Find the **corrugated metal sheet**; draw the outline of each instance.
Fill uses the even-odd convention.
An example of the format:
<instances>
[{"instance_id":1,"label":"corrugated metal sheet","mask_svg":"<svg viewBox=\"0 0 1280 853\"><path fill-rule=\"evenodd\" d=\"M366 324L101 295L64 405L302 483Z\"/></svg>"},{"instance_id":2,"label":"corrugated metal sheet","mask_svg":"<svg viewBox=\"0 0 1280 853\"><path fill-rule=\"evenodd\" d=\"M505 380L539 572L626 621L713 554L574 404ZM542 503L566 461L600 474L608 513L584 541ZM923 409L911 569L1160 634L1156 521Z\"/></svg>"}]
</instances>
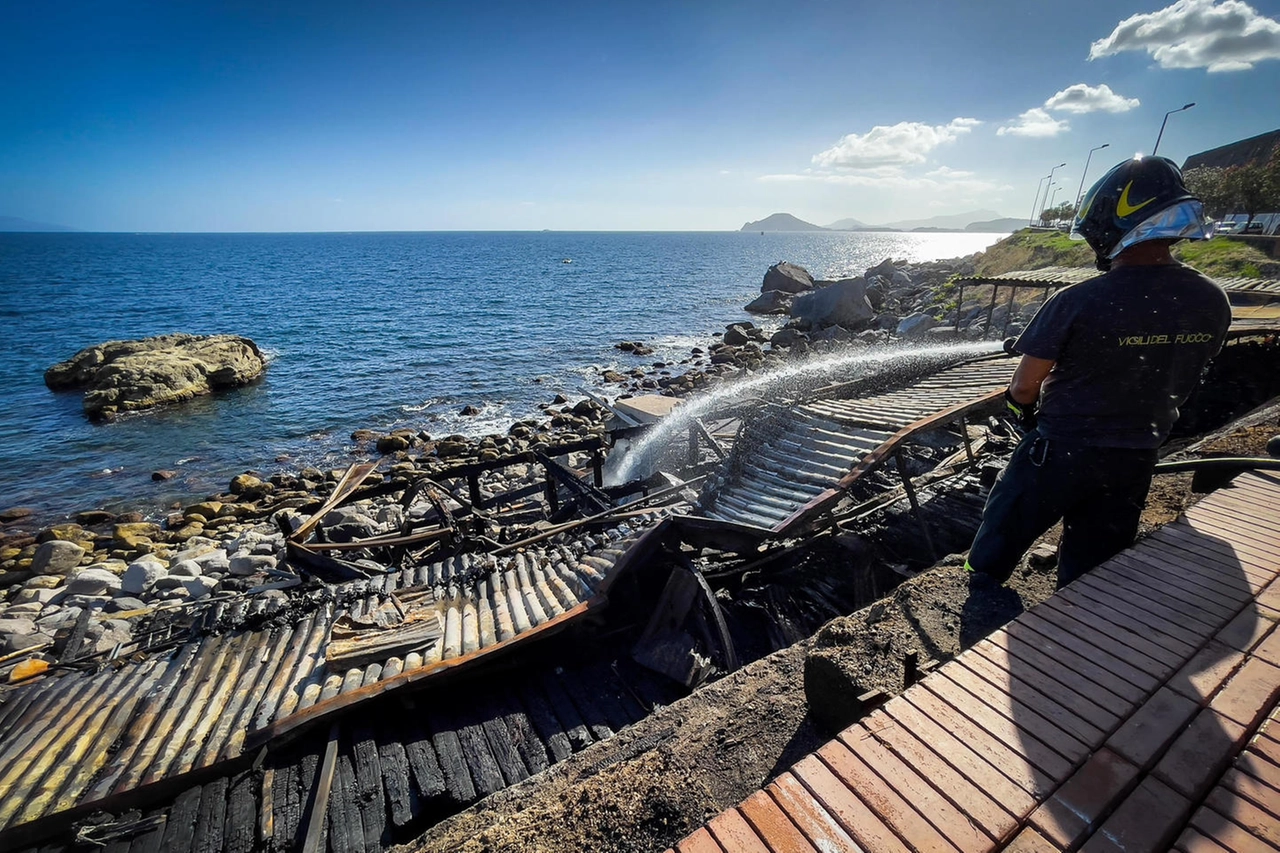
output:
<instances>
[{"instance_id":1,"label":"corrugated metal sheet","mask_svg":"<svg viewBox=\"0 0 1280 853\"><path fill-rule=\"evenodd\" d=\"M139 662L115 662L97 673L68 672L9 692L0 711L0 830L237 757L258 734L351 703L347 699L432 673L512 645L598 605L615 569L639 540L656 529L661 517L657 512L595 535L538 544L509 555L461 555L361 582L365 596L346 609L328 604L292 626L261 630L236 630L191 641L167 654ZM325 647L333 620L346 611L368 612L397 589L429 586L435 593L444 628L443 641L403 655L334 673L326 664ZM252 610L248 600L222 618L234 625Z\"/></svg>"},{"instance_id":2,"label":"corrugated metal sheet","mask_svg":"<svg viewBox=\"0 0 1280 853\"><path fill-rule=\"evenodd\" d=\"M875 453L897 435L939 411L982 398L1006 387L1016 363L1006 356L956 365L896 390L858 399L814 401L761 418L749 425L719 473L709 478L698 501L697 514L712 519L779 532L786 530L796 513L832 491L858 464Z\"/></svg>"}]
</instances>

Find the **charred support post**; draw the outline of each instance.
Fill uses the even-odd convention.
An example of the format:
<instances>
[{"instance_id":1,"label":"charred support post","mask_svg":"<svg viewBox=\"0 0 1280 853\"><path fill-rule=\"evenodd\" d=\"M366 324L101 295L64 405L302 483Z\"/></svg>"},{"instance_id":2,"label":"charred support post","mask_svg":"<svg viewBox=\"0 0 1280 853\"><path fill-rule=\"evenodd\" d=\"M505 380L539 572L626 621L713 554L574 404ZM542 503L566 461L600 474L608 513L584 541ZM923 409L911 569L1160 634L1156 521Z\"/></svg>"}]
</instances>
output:
<instances>
[{"instance_id":1,"label":"charred support post","mask_svg":"<svg viewBox=\"0 0 1280 853\"><path fill-rule=\"evenodd\" d=\"M970 467L974 466L976 461L968 431L968 423L966 417L961 417L959 423L965 452L967 461Z\"/></svg>"},{"instance_id":2,"label":"charred support post","mask_svg":"<svg viewBox=\"0 0 1280 853\"><path fill-rule=\"evenodd\" d=\"M904 655L904 689L909 688L921 678L919 666L919 652L913 648Z\"/></svg>"},{"instance_id":3,"label":"charred support post","mask_svg":"<svg viewBox=\"0 0 1280 853\"><path fill-rule=\"evenodd\" d=\"M931 559L936 562L938 555L933 542L930 529L922 513L914 486L906 471L900 450L894 453L894 459L913 513L918 521L930 555Z\"/></svg>"},{"instance_id":4,"label":"charred support post","mask_svg":"<svg viewBox=\"0 0 1280 853\"><path fill-rule=\"evenodd\" d=\"M961 309L963 305L964 286L961 282L958 286L956 308L955 332L959 334L961 321Z\"/></svg>"},{"instance_id":5,"label":"charred support post","mask_svg":"<svg viewBox=\"0 0 1280 853\"><path fill-rule=\"evenodd\" d=\"M1008 307L1002 331L1002 338L1007 336L1010 323L1014 310L1017 290L1017 286L1013 286L1011 289Z\"/></svg>"},{"instance_id":6,"label":"charred support post","mask_svg":"<svg viewBox=\"0 0 1280 853\"><path fill-rule=\"evenodd\" d=\"M712 435L700 418L692 418L693 427L721 461L727 457L728 453L727 449ZM692 458L690 464L696 464L698 459Z\"/></svg>"},{"instance_id":7,"label":"charred support post","mask_svg":"<svg viewBox=\"0 0 1280 853\"><path fill-rule=\"evenodd\" d=\"M686 462L687 467L692 468L697 465L699 457L698 442L699 444L699 434L694 423L691 422L689 429Z\"/></svg>"},{"instance_id":8,"label":"charred support post","mask_svg":"<svg viewBox=\"0 0 1280 853\"><path fill-rule=\"evenodd\" d=\"M990 302L988 306L986 324L983 333L984 338L988 336L990 332L994 314L994 309L996 305L999 287L996 283L991 283L992 290Z\"/></svg>"},{"instance_id":9,"label":"charred support post","mask_svg":"<svg viewBox=\"0 0 1280 853\"><path fill-rule=\"evenodd\" d=\"M340 730L338 724L334 723L330 728L329 737L324 756L317 773L316 783L312 786L314 795L307 825L306 835L302 848L303 853L322 853L324 829L336 763Z\"/></svg>"},{"instance_id":10,"label":"charred support post","mask_svg":"<svg viewBox=\"0 0 1280 853\"><path fill-rule=\"evenodd\" d=\"M592 461L593 479L594 485L598 488L603 488L604 483L603 472L603 455L598 447L592 449Z\"/></svg>"}]
</instances>

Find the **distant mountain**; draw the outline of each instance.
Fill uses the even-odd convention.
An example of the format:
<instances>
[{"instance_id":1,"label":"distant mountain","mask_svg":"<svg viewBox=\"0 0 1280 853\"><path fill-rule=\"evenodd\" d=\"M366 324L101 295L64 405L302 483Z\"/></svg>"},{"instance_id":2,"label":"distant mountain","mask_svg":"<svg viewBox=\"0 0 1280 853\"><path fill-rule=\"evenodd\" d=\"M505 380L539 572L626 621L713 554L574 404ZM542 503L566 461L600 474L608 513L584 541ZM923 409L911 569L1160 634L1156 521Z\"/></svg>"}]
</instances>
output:
<instances>
[{"instance_id":1,"label":"distant mountain","mask_svg":"<svg viewBox=\"0 0 1280 853\"><path fill-rule=\"evenodd\" d=\"M0 216L0 232L72 232L78 230L66 226L54 224L35 222L16 217Z\"/></svg>"},{"instance_id":2,"label":"distant mountain","mask_svg":"<svg viewBox=\"0 0 1280 853\"><path fill-rule=\"evenodd\" d=\"M1020 218L1001 218L982 222L971 222L963 229L968 232L1013 233L1027 226L1027 220Z\"/></svg>"},{"instance_id":3,"label":"distant mountain","mask_svg":"<svg viewBox=\"0 0 1280 853\"><path fill-rule=\"evenodd\" d=\"M957 214L941 215L919 220L906 220L887 223L886 228L905 230L913 230L923 228L949 230L965 230L969 224L974 222L994 220L1003 218L999 213L989 210L976 210Z\"/></svg>"},{"instance_id":4,"label":"distant mountain","mask_svg":"<svg viewBox=\"0 0 1280 853\"><path fill-rule=\"evenodd\" d=\"M814 224L799 219L787 213L775 213L759 221L746 223L740 230L747 231L796 232L801 231L821 231L828 230Z\"/></svg>"},{"instance_id":5,"label":"distant mountain","mask_svg":"<svg viewBox=\"0 0 1280 853\"><path fill-rule=\"evenodd\" d=\"M853 218L844 218L824 227L828 230L865 230L872 227L861 221Z\"/></svg>"}]
</instances>

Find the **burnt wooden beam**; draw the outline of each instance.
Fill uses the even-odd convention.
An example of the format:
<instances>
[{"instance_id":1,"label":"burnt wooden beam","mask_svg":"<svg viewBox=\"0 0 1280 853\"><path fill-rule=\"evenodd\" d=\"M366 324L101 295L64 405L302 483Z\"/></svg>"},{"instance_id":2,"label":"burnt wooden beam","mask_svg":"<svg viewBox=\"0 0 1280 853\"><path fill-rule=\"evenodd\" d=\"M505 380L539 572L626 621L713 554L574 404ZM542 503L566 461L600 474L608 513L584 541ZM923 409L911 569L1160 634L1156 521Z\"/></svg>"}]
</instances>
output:
<instances>
[{"instance_id":1,"label":"burnt wooden beam","mask_svg":"<svg viewBox=\"0 0 1280 853\"><path fill-rule=\"evenodd\" d=\"M340 728L336 723L331 726L323 758L319 765L312 789L311 804L303 842L301 849L302 853L323 853L322 843L328 808L337 763Z\"/></svg>"},{"instance_id":2,"label":"burnt wooden beam","mask_svg":"<svg viewBox=\"0 0 1280 853\"><path fill-rule=\"evenodd\" d=\"M894 455L895 463L903 484L912 512L918 523L927 546L931 559L936 563L938 556L930 528L922 513L915 488L906 470L901 452L897 451Z\"/></svg>"}]
</instances>

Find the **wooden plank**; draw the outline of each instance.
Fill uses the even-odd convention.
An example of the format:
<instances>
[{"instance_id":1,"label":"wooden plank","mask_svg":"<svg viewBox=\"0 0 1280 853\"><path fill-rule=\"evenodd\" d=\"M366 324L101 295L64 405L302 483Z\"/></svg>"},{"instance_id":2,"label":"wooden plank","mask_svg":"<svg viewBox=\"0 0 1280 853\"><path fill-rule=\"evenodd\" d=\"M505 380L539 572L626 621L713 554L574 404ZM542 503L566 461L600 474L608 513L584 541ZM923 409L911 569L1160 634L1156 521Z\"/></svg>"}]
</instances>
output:
<instances>
[{"instance_id":1,"label":"wooden plank","mask_svg":"<svg viewBox=\"0 0 1280 853\"><path fill-rule=\"evenodd\" d=\"M160 848L167 851L188 851L193 849L194 835L202 794L202 786L195 786L179 794L169 812Z\"/></svg>"},{"instance_id":2,"label":"wooden plank","mask_svg":"<svg viewBox=\"0 0 1280 853\"><path fill-rule=\"evenodd\" d=\"M432 705L427 710L427 717L432 733L432 747L439 761L449 796L455 803L468 804L476 799L476 792L466 760L463 754L463 748L454 723L436 706Z\"/></svg>"},{"instance_id":3,"label":"wooden plank","mask_svg":"<svg viewBox=\"0 0 1280 853\"><path fill-rule=\"evenodd\" d=\"M574 748L566 729L556 714L547 698L534 685L525 685L519 691L521 700L528 713L528 719L537 733L538 738L545 746L551 761L556 763L566 760L572 753Z\"/></svg>"},{"instance_id":4,"label":"wooden plank","mask_svg":"<svg viewBox=\"0 0 1280 853\"><path fill-rule=\"evenodd\" d=\"M910 816L913 821L924 820L953 847L965 853L982 853L990 848L991 840L962 812L946 797L936 789L909 764L903 761L880 744L863 725L854 725L840 734L839 739L844 745L861 763L860 772L871 771L880 785L888 785L915 814ZM859 795L864 795L863 789L858 788Z\"/></svg>"},{"instance_id":5,"label":"wooden plank","mask_svg":"<svg viewBox=\"0 0 1280 853\"><path fill-rule=\"evenodd\" d=\"M402 827L409 823L420 807L420 803L411 781L412 774L405 748L399 740L388 740L384 733L380 733L378 745L378 761L382 774L382 783L387 799L388 813L391 823L396 827Z\"/></svg>"},{"instance_id":6,"label":"wooden plank","mask_svg":"<svg viewBox=\"0 0 1280 853\"><path fill-rule=\"evenodd\" d=\"M730 808L708 822L707 829L724 850L736 853L770 853L769 849L737 810Z\"/></svg>"},{"instance_id":7,"label":"wooden plank","mask_svg":"<svg viewBox=\"0 0 1280 853\"><path fill-rule=\"evenodd\" d=\"M322 853L324 829L329 819L329 804L337 769L340 728L335 723L330 729L329 735L323 759L316 768L315 782L311 786L311 801L301 853Z\"/></svg>"},{"instance_id":8,"label":"wooden plank","mask_svg":"<svg viewBox=\"0 0 1280 853\"><path fill-rule=\"evenodd\" d=\"M790 770L805 786L816 801L839 821L843 829L853 836L861 848L879 853L907 853L910 849L864 802L852 793L844 782L814 755L809 755L793 766Z\"/></svg>"},{"instance_id":9,"label":"wooden plank","mask_svg":"<svg viewBox=\"0 0 1280 853\"><path fill-rule=\"evenodd\" d=\"M497 762L507 786L528 778L530 774L522 760L499 709L494 707L495 703L491 700L479 703L487 709L480 720L480 725L492 753Z\"/></svg>"},{"instance_id":10,"label":"wooden plank","mask_svg":"<svg viewBox=\"0 0 1280 853\"><path fill-rule=\"evenodd\" d=\"M1009 683L1014 691L1030 691L1045 696L1049 700L1069 709L1085 721L1097 732L1108 732L1120 721L1120 715L1103 706L1080 690L1068 686L1044 673L1038 668L1016 657L993 643L981 643L971 648L972 660L966 660L966 664L984 673L988 673L983 667L990 665L988 678L999 686L1003 683L997 679L997 672Z\"/></svg>"},{"instance_id":11,"label":"wooden plank","mask_svg":"<svg viewBox=\"0 0 1280 853\"><path fill-rule=\"evenodd\" d=\"M221 853L223 847L228 787L228 778L220 777L203 786L194 833L193 853Z\"/></svg>"},{"instance_id":12,"label":"wooden plank","mask_svg":"<svg viewBox=\"0 0 1280 853\"><path fill-rule=\"evenodd\" d=\"M1147 654L1135 645L1129 645L1115 632L1106 631L1106 622L1097 623L1079 619L1059 608L1040 606L1028 614L1065 633L1079 638L1095 648L1104 649L1115 658L1148 677L1152 686L1165 679L1176 667L1164 659ZM1042 623L1036 622L1035 627L1039 628Z\"/></svg>"},{"instance_id":13,"label":"wooden plank","mask_svg":"<svg viewBox=\"0 0 1280 853\"><path fill-rule=\"evenodd\" d=\"M1132 626L1132 630L1139 631L1152 642L1158 644L1184 658L1192 654L1202 641L1193 634L1115 596L1104 596L1093 589L1080 585L1073 584L1055 593L1055 598L1062 602L1085 608L1112 623Z\"/></svg>"},{"instance_id":14,"label":"wooden plank","mask_svg":"<svg viewBox=\"0 0 1280 853\"><path fill-rule=\"evenodd\" d=\"M223 850L227 853L250 853L254 849L257 837L257 804L255 794L255 778L252 772L239 774L231 779L227 800Z\"/></svg>"},{"instance_id":15,"label":"wooden plank","mask_svg":"<svg viewBox=\"0 0 1280 853\"><path fill-rule=\"evenodd\" d=\"M1000 841L1014 830L1018 824L1016 817L989 793L977 785L942 757L941 752L954 752L954 746L942 743L927 744L923 738L928 736L923 732L915 732L900 724L883 710L879 708L862 721L866 731L904 763L914 768L928 779L963 811L991 840ZM998 775L993 768L987 767L987 776ZM959 758L956 763L965 764L965 758Z\"/></svg>"},{"instance_id":16,"label":"wooden plank","mask_svg":"<svg viewBox=\"0 0 1280 853\"><path fill-rule=\"evenodd\" d=\"M1040 691L1035 682L1025 679L1016 671L1002 670L980 654L970 654L957 657L955 671L961 667L980 679L999 695L1006 697L1007 706L1015 721L1021 723L1033 714L1049 722L1088 749L1102 742L1106 732L1084 718L1073 706L1073 702L1063 702Z\"/></svg>"},{"instance_id":17,"label":"wooden plank","mask_svg":"<svg viewBox=\"0 0 1280 853\"><path fill-rule=\"evenodd\" d=\"M314 778L319 764L318 756L313 754L305 757L294 757L276 767L272 773L271 814L269 821L264 819L263 826L270 824L270 834L266 840L273 850L292 850L300 847L299 829L302 825L303 813L303 786L300 778L305 760L309 764L310 778Z\"/></svg>"},{"instance_id":18,"label":"wooden plank","mask_svg":"<svg viewBox=\"0 0 1280 853\"><path fill-rule=\"evenodd\" d=\"M976 700L967 688L948 678L929 678L919 684L951 706L1058 783L1069 775L1073 760L1062 755L1029 730L1027 720L1022 718L1015 722L984 702ZM1043 726L1036 725L1042 736L1047 736ZM1059 740L1059 748L1068 748Z\"/></svg>"},{"instance_id":19,"label":"wooden plank","mask_svg":"<svg viewBox=\"0 0 1280 853\"><path fill-rule=\"evenodd\" d=\"M723 849L716 843L706 828L700 828L678 844L676 848L677 853L724 853Z\"/></svg>"},{"instance_id":20,"label":"wooden plank","mask_svg":"<svg viewBox=\"0 0 1280 853\"><path fill-rule=\"evenodd\" d=\"M351 756L339 749L334 777L333 789L328 808L328 847L334 853L359 853L366 850L364 828L361 821L361 810L358 803L359 791Z\"/></svg>"},{"instance_id":21,"label":"wooden plank","mask_svg":"<svg viewBox=\"0 0 1280 853\"><path fill-rule=\"evenodd\" d=\"M484 796L495 793L505 787L504 779L499 765L491 750L475 709L463 707L456 718L455 723L462 756L478 791Z\"/></svg>"},{"instance_id":22,"label":"wooden plank","mask_svg":"<svg viewBox=\"0 0 1280 853\"><path fill-rule=\"evenodd\" d=\"M358 799L357 804L363 831L364 849L372 851L381 850L389 838L386 802L383 785L383 773L374 731L368 722L362 722L355 727L352 734L352 759Z\"/></svg>"},{"instance_id":23,"label":"wooden plank","mask_svg":"<svg viewBox=\"0 0 1280 853\"><path fill-rule=\"evenodd\" d=\"M817 849L806 839L804 835L768 794L763 791L757 791L745 800L739 807L740 812L772 853L818 853Z\"/></svg>"},{"instance_id":24,"label":"wooden plank","mask_svg":"<svg viewBox=\"0 0 1280 853\"><path fill-rule=\"evenodd\" d=\"M430 802L448 790L444 774L431 742L430 733L425 729L417 729L404 740L404 748L411 772L413 782L419 798L425 802Z\"/></svg>"},{"instance_id":25,"label":"wooden plank","mask_svg":"<svg viewBox=\"0 0 1280 853\"><path fill-rule=\"evenodd\" d=\"M1034 626L1020 618L1001 632L1010 642L1014 641L1058 659L1060 665L1073 670L1106 690L1130 702L1140 702L1148 693L1147 689L1116 673L1116 669L1148 682L1149 678L1110 657L1095 653L1095 648L1086 646L1065 633L1047 626L1045 631L1034 630Z\"/></svg>"},{"instance_id":26,"label":"wooden plank","mask_svg":"<svg viewBox=\"0 0 1280 853\"><path fill-rule=\"evenodd\" d=\"M1240 584L1230 584L1230 580L1219 575L1211 579L1207 576L1172 570L1168 562L1142 548L1135 548L1124 552L1126 573L1131 578L1141 577L1149 585L1159 588L1176 588L1179 596L1210 601L1227 612L1234 613L1253 596ZM1215 587L1214 579L1220 582Z\"/></svg>"},{"instance_id":27,"label":"wooden plank","mask_svg":"<svg viewBox=\"0 0 1280 853\"><path fill-rule=\"evenodd\" d=\"M495 698L494 704L506 728L506 736L517 750L530 775L536 774L550 766L546 749L533 727L525 711L520 705L513 691L502 690Z\"/></svg>"},{"instance_id":28,"label":"wooden plank","mask_svg":"<svg viewBox=\"0 0 1280 853\"><path fill-rule=\"evenodd\" d=\"M1022 790L1036 798L1046 797L1055 787L1055 780L1030 762L1026 758L931 692L924 689L912 689L901 696L921 714L927 716L939 727L953 735L984 760L998 769ZM890 709L895 715L901 712Z\"/></svg>"},{"instance_id":29,"label":"wooden plank","mask_svg":"<svg viewBox=\"0 0 1280 853\"><path fill-rule=\"evenodd\" d=\"M817 803L800 781L787 771L774 780L765 790L816 848L824 853L831 851L849 851L853 853L865 853L832 815Z\"/></svg>"}]
</instances>

